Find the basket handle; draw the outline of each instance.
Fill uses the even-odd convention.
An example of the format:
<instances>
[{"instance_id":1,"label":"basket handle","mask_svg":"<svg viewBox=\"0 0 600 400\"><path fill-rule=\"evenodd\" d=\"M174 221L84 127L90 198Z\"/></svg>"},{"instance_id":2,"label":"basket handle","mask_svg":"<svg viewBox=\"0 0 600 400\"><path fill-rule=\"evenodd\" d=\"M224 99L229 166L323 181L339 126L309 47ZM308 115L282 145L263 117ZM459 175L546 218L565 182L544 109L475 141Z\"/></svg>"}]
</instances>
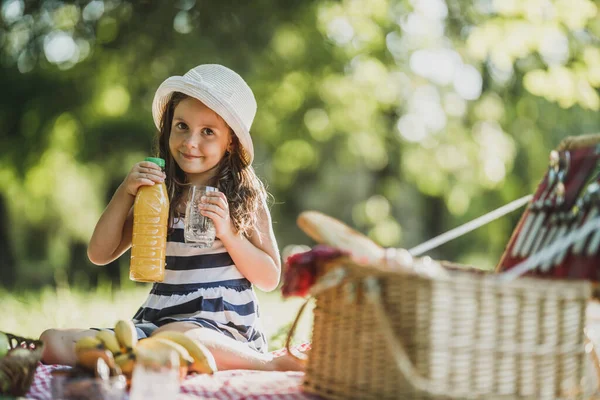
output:
<instances>
[{"instance_id":1,"label":"basket handle","mask_svg":"<svg viewBox=\"0 0 600 400\"><path fill-rule=\"evenodd\" d=\"M431 395L444 397L469 399L472 398L481 398L488 393L466 392L457 391L449 389L437 389L434 382L424 377L417 371L409 357L401 341L395 336L393 328L389 318L385 312L381 297L381 290L378 280L374 277L368 277L364 279L366 297L372 303L375 315L379 323L386 341L390 349L397 367L411 385L418 390ZM496 395L493 399L514 399L514 395ZM595 362L596 371L600 378L600 370L597 362Z\"/></svg>"},{"instance_id":2,"label":"basket handle","mask_svg":"<svg viewBox=\"0 0 600 400\"><path fill-rule=\"evenodd\" d=\"M309 296L305 301L300 308L292 325L288 332L285 344L285 348L287 352L299 361L306 363L308 358L305 354L297 352L291 348L291 341L295 333L296 328L301 317L306 307L309 302L313 297Z\"/></svg>"},{"instance_id":3,"label":"basket handle","mask_svg":"<svg viewBox=\"0 0 600 400\"><path fill-rule=\"evenodd\" d=\"M288 353L298 360L305 363L308 358L305 354L297 352L291 348L291 342L300 319L306 307L312 298L325 291L338 286L343 282L347 274L346 268L341 267L337 267L324 274L313 286L309 292L309 296L300 308L286 338L285 347Z\"/></svg>"}]
</instances>

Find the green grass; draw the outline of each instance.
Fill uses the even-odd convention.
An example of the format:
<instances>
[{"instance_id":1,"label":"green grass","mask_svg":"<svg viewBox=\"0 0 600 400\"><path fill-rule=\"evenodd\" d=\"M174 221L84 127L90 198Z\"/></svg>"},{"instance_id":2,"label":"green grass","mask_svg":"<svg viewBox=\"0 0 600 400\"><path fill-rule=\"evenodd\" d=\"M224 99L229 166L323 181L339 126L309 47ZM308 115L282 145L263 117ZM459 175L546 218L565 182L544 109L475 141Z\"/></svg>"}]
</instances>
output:
<instances>
[{"instance_id":1,"label":"green grass","mask_svg":"<svg viewBox=\"0 0 600 400\"><path fill-rule=\"evenodd\" d=\"M22 294L0 292L0 309L2 313L0 320L0 331L6 332L29 338L37 338L47 328L72 328L113 327L118 319L130 319L145 299L149 291L149 286L113 292L105 287L101 287L92 292L68 288L50 289ZM257 290L260 303L261 317L264 331L269 339L269 349L274 350L283 346L288 331L304 299L296 298L283 300L279 292L264 293ZM295 343L309 340L312 321L312 309L306 309L295 335Z\"/></svg>"}]
</instances>

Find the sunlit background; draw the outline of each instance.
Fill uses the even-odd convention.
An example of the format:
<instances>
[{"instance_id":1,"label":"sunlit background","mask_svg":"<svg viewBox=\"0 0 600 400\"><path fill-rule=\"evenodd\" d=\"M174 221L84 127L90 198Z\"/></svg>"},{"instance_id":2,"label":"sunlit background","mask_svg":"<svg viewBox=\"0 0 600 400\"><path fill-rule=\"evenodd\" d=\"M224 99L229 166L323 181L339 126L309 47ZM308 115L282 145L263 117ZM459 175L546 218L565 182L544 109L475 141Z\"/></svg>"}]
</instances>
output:
<instances>
[{"instance_id":1,"label":"sunlit background","mask_svg":"<svg viewBox=\"0 0 600 400\"><path fill-rule=\"evenodd\" d=\"M3 289L0 306L11 311L0 322L0 329L36 336L44 327L105 323L132 315L148 288L128 281L128 256L103 268L92 266L86 257L86 244L101 212L133 163L152 153L154 131L150 106L156 88L168 75L180 75L199 63L223 63L240 73L253 87L259 106L252 133L256 151L255 167L273 195L272 214L281 251L294 244L313 244L294 224L302 210L315 209L343 220L382 245L408 248L533 191L544 173L549 152L566 136L600 132L600 21L598 1L582 0L373 0L208 1L180 0L172 2L101 0L71 2L4 0L1 8L0 43L0 279ZM513 214L430 252L431 256L490 269L497 263L520 213ZM281 331L293 316L297 302L285 309L276 293L264 296L271 335ZM78 310L58 318L67 303ZM126 306L111 312L125 298L129 299ZM84 304L91 308L84 313L76 306ZM89 313L105 317L85 320Z\"/></svg>"}]
</instances>

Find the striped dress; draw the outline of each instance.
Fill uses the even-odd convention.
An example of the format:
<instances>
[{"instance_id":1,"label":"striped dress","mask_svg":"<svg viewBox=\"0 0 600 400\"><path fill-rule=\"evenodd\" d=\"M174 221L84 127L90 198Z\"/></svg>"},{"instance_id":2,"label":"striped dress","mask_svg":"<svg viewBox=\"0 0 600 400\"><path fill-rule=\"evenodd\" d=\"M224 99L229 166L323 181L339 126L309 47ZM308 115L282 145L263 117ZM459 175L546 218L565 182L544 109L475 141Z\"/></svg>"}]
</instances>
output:
<instances>
[{"instance_id":1,"label":"striped dress","mask_svg":"<svg viewBox=\"0 0 600 400\"><path fill-rule=\"evenodd\" d=\"M184 219L177 219L167 238L166 255L166 269L164 282L154 284L148 297L133 319L134 324L153 324L157 326L179 321L192 322L200 326L218 331L238 341L245 343L251 348L262 353L267 352L267 343L260 324L258 302L256 295L251 284L239 271L220 240L216 239L212 248L204 249L193 248L185 243L183 236Z\"/></svg>"}]
</instances>

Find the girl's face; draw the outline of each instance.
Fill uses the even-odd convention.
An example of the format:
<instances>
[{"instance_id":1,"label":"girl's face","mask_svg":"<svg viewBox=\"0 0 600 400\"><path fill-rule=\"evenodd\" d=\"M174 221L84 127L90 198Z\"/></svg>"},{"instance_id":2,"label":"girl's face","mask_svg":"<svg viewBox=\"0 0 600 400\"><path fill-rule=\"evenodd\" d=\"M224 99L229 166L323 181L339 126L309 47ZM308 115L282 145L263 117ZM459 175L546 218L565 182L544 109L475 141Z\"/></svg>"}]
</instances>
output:
<instances>
[{"instance_id":1,"label":"girl's face","mask_svg":"<svg viewBox=\"0 0 600 400\"><path fill-rule=\"evenodd\" d=\"M193 184L207 184L216 172L216 167L224 155L231 141L229 126L212 110L196 99L188 97L180 101L174 111L169 140L169 148L172 156L177 164L186 174L189 182Z\"/></svg>"}]
</instances>

